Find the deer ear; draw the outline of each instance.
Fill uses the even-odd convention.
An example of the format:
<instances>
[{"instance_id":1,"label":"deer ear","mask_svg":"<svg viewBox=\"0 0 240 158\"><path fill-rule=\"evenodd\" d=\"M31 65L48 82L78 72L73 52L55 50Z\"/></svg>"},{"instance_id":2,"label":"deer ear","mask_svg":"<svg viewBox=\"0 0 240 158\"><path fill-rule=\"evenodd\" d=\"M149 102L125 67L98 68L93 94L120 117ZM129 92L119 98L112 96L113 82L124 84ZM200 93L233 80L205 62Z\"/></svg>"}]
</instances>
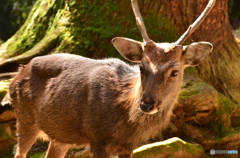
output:
<instances>
[{"instance_id":1,"label":"deer ear","mask_svg":"<svg viewBox=\"0 0 240 158\"><path fill-rule=\"evenodd\" d=\"M142 42L137 41L130 39L122 37L117 37L113 39L112 38L112 42L114 46L123 57L128 60L132 62L141 62L143 56L142 43Z\"/></svg>"},{"instance_id":2,"label":"deer ear","mask_svg":"<svg viewBox=\"0 0 240 158\"><path fill-rule=\"evenodd\" d=\"M193 43L187 46L185 46L183 47L184 51L183 50L182 58L186 66L192 66L197 65L203 61L208 54L212 51L213 47L211 43L207 42L196 42L198 43Z\"/></svg>"}]
</instances>

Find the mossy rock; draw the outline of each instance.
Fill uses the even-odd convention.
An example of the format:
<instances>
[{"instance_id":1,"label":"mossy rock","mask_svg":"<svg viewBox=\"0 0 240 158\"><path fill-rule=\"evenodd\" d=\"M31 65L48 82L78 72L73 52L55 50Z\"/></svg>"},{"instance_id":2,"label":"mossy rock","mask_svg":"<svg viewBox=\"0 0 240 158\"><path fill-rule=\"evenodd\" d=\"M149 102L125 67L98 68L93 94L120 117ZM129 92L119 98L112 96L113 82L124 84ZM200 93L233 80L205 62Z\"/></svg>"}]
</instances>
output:
<instances>
[{"instance_id":1,"label":"mossy rock","mask_svg":"<svg viewBox=\"0 0 240 158\"><path fill-rule=\"evenodd\" d=\"M210 157L209 150L213 149L226 150L232 149L236 149L240 150L239 132L240 124L240 106L235 104L228 98L222 94L218 93L218 91L213 87L200 79L193 76L192 74L186 73L182 86L182 90L180 94L179 101L174 111L174 117L172 118L172 122L168 129L163 132L163 138L166 139L176 136L184 140L199 143Z\"/></svg>"},{"instance_id":2,"label":"mossy rock","mask_svg":"<svg viewBox=\"0 0 240 158\"><path fill-rule=\"evenodd\" d=\"M182 116L184 113L184 119L188 120L188 123L193 124L205 125L209 123L214 120L213 116L216 113L214 113L219 107L219 95L216 89L215 88L199 79L189 74L186 74L182 85L182 89L180 93L179 99L178 101L179 103L176 108L176 115Z\"/></svg>"},{"instance_id":3,"label":"mossy rock","mask_svg":"<svg viewBox=\"0 0 240 158\"><path fill-rule=\"evenodd\" d=\"M161 142L157 142L152 144L145 145L139 148L134 151L133 158L165 158L173 157L175 158L179 157L197 158L195 157L202 158L206 157L205 153L202 147L198 144L194 144L188 143L180 139L180 138L175 137Z\"/></svg>"}]
</instances>

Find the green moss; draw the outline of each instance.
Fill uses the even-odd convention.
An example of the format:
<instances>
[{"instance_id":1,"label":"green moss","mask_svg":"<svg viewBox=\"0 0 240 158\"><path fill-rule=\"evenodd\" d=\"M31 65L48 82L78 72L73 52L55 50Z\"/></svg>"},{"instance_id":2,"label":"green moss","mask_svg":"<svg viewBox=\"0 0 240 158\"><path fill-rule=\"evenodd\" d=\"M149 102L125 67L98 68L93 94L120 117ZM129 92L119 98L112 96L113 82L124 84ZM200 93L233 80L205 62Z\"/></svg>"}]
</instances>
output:
<instances>
[{"instance_id":1,"label":"green moss","mask_svg":"<svg viewBox=\"0 0 240 158\"><path fill-rule=\"evenodd\" d=\"M179 100L184 100L189 99L195 96L200 93L199 87L203 85L203 83L194 81L186 81L188 82L184 82L182 86L182 89L180 93Z\"/></svg>"},{"instance_id":2,"label":"green moss","mask_svg":"<svg viewBox=\"0 0 240 158\"><path fill-rule=\"evenodd\" d=\"M64 19L64 23L61 27L64 31L60 38L59 45L55 51L56 52L66 52L90 57L97 56L101 57L106 56L119 56L118 52L114 48L111 43L111 39L117 36L123 36L137 40L142 40L141 35L136 25L135 18L130 8L126 8L126 4L123 4L119 1L103 0L105 1L90 1L84 0L80 2L75 2L69 3L64 6L64 12L60 13L61 19ZM158 40L161 36L161 40L168 41L173 41L175 38L174 30L170 23L162 19L160 15L151 15L143 13L145 22L148 28L150 37L154 40ZM161 31L158 30L162 27Z\"/></svg>"},{"instance_id":3,"label":"green moss","mask_svg":"<svg viewBox=\"0 0 240 158\"><path fill-rule=\"evenodd\" d=\"M196 144L191 144L184 141L180 139L175 137L175 138L168 139L168 140L151 144L145 145L135 150L134 151L133 158L151 158L156 157L160 155L163 157L174 157L179 156L177 157L194 156L192 155L200 156L200 154L203 158L205 156L203 148L200 145Z\"/></svg>"},{"instance_id":4,"label":"green moss","mask_svg":"<svg viewBox=\"0 0 240 158\"><path fill-rule=\"evenodd\" d=\"M234 129L232 126L231 122L231 118L232 112L236 109L236 105L228 98L224 96L221 94L219 94L218 97L217 105L216 110L213 114L212 112L211 118L215 121L213 123L212 121L207 125L212 131L213 134L214 132L214 137L216 141L222 141L222 138L225 137L226 133L230 133L235 130Z\"/></svg>"},{"instance_id":5,"label":"green moss","mask_svg":"<svg viewBox=\"0 0 240 158\"><path fill-rule=\"evenodd\" d=\"M191 74L195 76L197 73L197 71L194 66L188 66L190 67L186 67L184 71L185 71L185 74L186 72Z\"/></svg>"},{"instance_id":6,"label":"green moss","mask_svg":"<svg viewBox=\"0 0 240 158\"><path fill-rule=\"evenodd\" d=\"M47 152L43 151L41 152L37 152L30 156L28 157L31 158L44 158L44 157L46 153Z\"/></svg>"},{"instance_id":7,"label":"green moss","mask_svg":"<svg viewBox=\"0 0 240 158\"><path fill-rule=\"evenodd\" d=\"M181 90L179 99L186 99L191 98L196 95L199 94L199 91L195 90L197 91L182 91Z\"/></svg>"},{"instance_id":8,"label":"green moss","mask_svg":"<svg viewBox=\"0 0 240 158\"><path fill-rule=\"evenodd\" d=\"M224 134L229 132L233 130L233 128L231 126L231 115L234 109L236 109L236 105L228 98L222 95L219 95L219 107L216 113L216 118L218 118L217 122L214 124L213 128L216 128L214 129L220 133L218 134L224 135Z\"/></svg>"},{"instance_id":9,"label":"green moss","mask_svg":"<svg viewBox=\"0 0 240 158\"><path fill-rule=\"evenodd\" d=\"M12 137L10 127L8 124L0 124L0 141L7 140L5 139L10 139Z\"/></svg>"},{"instance_id":10,"label":"green moss","mask_svg":"<svg viewBox=\"0 0 240 158\"><path fill-rule=\"evenodd\" d=\"M8 90L9 85L12 79L8 79L10 80L6 80L0 81L0 101L1 101L7 92Z\"/></svg>"},{"instance_id":11,"label":"green moss","mask_svg":"<svg viewBox=\"0 0 240 158\"><path fill-rule=\"evenodd\" d=\"M228 98L223 96L219 98L219 102L222 106L223 108L223 112L228 114L232 114L231 113L236 105Z\"/></svg>"},{"instance_id":12,"label":"green moss","mask_svg":"<svg viewBox=\"0 0 240 158\"><path fill-rule=\"evenodd\" d=\"M3 130L0 126L0 140L6 139L10 138L8 134L6 132L4 128Z\"/></svg>"}]
</instances>

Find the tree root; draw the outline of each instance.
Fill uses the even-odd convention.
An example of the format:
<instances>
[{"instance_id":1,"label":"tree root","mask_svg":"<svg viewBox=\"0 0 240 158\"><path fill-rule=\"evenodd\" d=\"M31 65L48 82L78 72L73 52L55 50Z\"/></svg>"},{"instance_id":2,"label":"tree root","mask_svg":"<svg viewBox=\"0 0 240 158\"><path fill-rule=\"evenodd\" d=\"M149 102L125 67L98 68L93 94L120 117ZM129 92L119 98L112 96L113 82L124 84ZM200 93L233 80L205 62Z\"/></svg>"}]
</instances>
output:
<instances>
[{"instance_id":1,"label":"tree root","mask_svg":"<svg viewBox=\"0 0 240 158\"><path fill-rule=\"evenodd\" d=\"M1 70L8 65L14 64L25 63L29 62L33 57L43 55L49 54L51 51L55 46L58 38L60 34L60 32L57 31L49 33L39 42L31 49L22 54L5 60L1 62L0 63L0 70Z\"/></svg>"},{"instance_id":2,"label":"tree root","mask_svg":"<svg viewBox=\"0 0 240 158\"><path fill-rule=\"evenodd\" d=\"M9 72L7 73L1 73L0 76L0 81L3 80L9 79L15 77L17 73L18 72Z\"/></svg>"}]
</instances>

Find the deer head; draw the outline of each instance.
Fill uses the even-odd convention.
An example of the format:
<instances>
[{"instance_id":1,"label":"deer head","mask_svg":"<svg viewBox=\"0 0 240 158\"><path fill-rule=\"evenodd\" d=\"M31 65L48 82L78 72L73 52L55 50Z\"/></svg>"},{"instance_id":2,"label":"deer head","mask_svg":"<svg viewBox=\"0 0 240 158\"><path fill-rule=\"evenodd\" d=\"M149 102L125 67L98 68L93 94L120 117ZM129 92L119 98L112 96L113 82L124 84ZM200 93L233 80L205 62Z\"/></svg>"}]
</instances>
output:
<instances>
[{"instance_id":1,"label":"deer head","mask_svg":"<svg viewBox=\"0 0 240 158\"><path fill-rule=\"evenodd\" d=\"M199 64L212 50L212 44L207 42L196 42L186 46L181 46L184 42L196 29L204 19L210 11L214 4L216 0L210 0L206 8L203 12L199 17L177 41L173 43L157 43L153 41L149 38L141 15L139 10L138 5L136 0L132 0L132 7L136 18L137 24L143 38L143 42L137 41L130 39L122 37L117 37L112 40L112 42L115 47L122 56L129 61L139 63L142 91L141 102L140 107L142 111L149 114L153 114L160 110L164 111L163 110L170 107L169 106L176 102L180 89L183 76L184 68L187 66L193 66Z\"/></svg>"}]
</instances>

